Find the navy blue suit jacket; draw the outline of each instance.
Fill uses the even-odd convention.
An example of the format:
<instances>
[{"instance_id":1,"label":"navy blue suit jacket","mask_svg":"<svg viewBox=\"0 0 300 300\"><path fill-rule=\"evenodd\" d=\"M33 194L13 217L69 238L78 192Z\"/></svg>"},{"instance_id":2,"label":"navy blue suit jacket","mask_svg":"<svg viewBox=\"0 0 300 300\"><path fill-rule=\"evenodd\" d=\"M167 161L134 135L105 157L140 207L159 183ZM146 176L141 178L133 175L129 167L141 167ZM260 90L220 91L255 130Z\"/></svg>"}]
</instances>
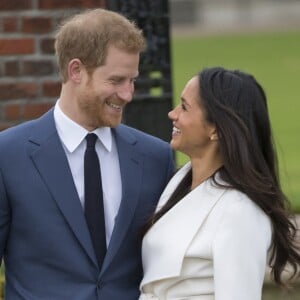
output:
<instances>
[{"instance_id":1,"label":"navy blue suit jacket","mask_svg":"<svg viewBox=\"0 0 300 300\"><path fill-rule=\"evenodd\" d=\"M154 209L161 193L173 173L173 162L172 151L167 143L121 124L113 130L118 150L123 190L121 203L103 267L99 271L81 204L72 177L66 156L56 130L52 110L40 118L11 128L0 133L0 260L4 258L6 274L6 300L47 300L91 300L95 299L108 300L133 300L138 298L139 293L138 288L142 275L140 229Z\"/></svg>"}]
</instances>

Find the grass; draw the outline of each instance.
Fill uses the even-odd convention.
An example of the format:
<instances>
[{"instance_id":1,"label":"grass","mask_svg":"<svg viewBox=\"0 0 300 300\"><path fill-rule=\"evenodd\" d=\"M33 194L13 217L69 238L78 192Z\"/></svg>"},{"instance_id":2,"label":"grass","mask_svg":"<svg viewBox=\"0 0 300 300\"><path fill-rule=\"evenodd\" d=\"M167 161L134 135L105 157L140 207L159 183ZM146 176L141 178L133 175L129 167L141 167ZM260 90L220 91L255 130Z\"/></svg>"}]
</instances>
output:
<instances>
[{"instance_id":1,"label":"grass","mask_svg":"<svg viewBox=\"0 0 300 300\"><path fill-rule=\"evenodd\" d=\"M278 152L280 175L284 191L290 199L294 212L300 212L300 160L298 152L300 148L300 123L298 119L300 111L300 98L299 94L300 80L300 31L292 32L237 34L218 36L180 37L175 35L172 39L172 56L174 100L174 104L179 100L181 91L185 84L190 78L204 67L217 66L233 69L240 69L253 74L265 89L267 95L270 115L276 147ZM177 161L180 166L187 161L187 157L177 153Z\"/></svg>"}]
</instances>

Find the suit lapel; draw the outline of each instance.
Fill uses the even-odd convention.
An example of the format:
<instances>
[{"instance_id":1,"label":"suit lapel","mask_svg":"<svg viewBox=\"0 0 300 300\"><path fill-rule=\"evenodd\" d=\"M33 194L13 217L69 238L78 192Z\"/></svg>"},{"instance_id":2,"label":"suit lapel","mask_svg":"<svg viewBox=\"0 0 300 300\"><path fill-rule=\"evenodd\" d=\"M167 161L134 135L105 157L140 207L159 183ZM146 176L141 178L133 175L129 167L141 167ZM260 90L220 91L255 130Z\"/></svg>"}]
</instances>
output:
<instances>
[{"instance_id":1,"label":"suit lapel","mask_svg":"<svg viewBox=\"0 0 300 300\"><path fill-rule=\"evenodd\" d=\"M118 152L120 165L122 184L122 197L120 207L115 222L113 231L101 272L104 272L117 252L126 234L134 214L138 201L142 175L142 157L135 149L136 139L126 131L126 130L122 125L113 130L115 136Z\"/></svg>"},{"instance_id":2,"label":"suit lapel","mask_svg":"<svg viewBox=\"0 0 300 300\"><path fill-rule=\"evenodd\" d=\"M52 110L37 121L36 131L33 132L29 142L29 154L34 164L41 176L54 200L55 200L61 212L80 243L87 253L93 262L97 265L97 263L90 238L83 211L73 180L72 176L65 153L60 141L55 127L53 115L53 110Z\"/></svg>"},{"instance_id":3,"label":"suit lapel","mask_svg":"<svg viewBox=\"0 0 300 300\"><path fill-rule=\"evenodd\" d=\"M225 190L212 186L211 180L207 180L187 195L160 219L153 226L144 238L143 243L143 263L144 267L147 271L143 280L142 285L156 280L178 276L180 273L185 254L194 237L210 213L221 197ZM186 173L190 167L185 166L183 170L175 175L167 187L160 200L159 206L169 196Z\"/></svg>"}]
</instances>

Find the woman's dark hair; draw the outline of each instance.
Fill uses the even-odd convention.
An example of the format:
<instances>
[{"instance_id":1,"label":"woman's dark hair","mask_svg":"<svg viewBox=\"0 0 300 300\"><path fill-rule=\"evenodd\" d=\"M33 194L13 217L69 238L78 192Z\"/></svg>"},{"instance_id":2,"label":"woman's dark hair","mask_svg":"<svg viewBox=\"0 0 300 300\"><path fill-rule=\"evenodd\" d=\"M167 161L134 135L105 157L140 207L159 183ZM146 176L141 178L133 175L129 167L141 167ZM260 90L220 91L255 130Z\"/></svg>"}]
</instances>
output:
<instances>
[{"instance_id":1,"label":"woman's dark hair","mask_svg":"<svg viewBox=\"0 0 300 300\"><path fill-rule=\"evenodd\" d=\"M273 228L273 235L270 262L272 275L276 283L282 284L281 274L288 263L293 269L292 277L297 275L299 271L300 257L295 240L296 228L290 217L288 210L288 201L281 189L279 181L277 158L273 140L265 93L261 86L252 75L236 70L228 70L218 67L203 70L199 75L200 97L208 122L215 124L219 140L219 146L223 161L223 166L219 171L221 178L231 186L244 193L264 211L270 218Z\"/></svg>"},{"instance_id":2,"label":"woman's dark hair","mask_svg":"<svg viewBox=\"0 0 300 300\"><path fill-rule=\"evenodd\" d=\"M218 67L204 69L198 76L200 91L201 106L206 114L207 121L215 125L218 137L220 153L223 159L223 165L219 170L220 178L230 186L244 193L264 211L270 218L273 229L273 234L270 261L271 273L276 284L284 285L281 275L286 265L290 265L293 271L291 277L299 276L300 255L297 249L295 238L297 231L289 213L288 200L281 189L279 181L277 160L275 148L273 141L265 93L261 86L252 75L236 70L228 70ZM175 191L166 204L151 220L152 225L187 193L191 183L191 173L189 172ZM213 175L214 182L219 185Z\"/></svg>"}]
</instances>

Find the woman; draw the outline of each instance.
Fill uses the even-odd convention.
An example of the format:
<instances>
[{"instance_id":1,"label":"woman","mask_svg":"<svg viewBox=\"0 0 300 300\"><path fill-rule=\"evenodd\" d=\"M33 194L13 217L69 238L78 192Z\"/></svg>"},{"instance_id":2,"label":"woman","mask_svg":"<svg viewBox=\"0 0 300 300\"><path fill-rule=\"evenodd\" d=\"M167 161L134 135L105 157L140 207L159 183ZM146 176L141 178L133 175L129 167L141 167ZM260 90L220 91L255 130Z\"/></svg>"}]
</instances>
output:
<instances>
[{"instance_id":1,"label":"woman","mask_svg":"<svg viewBox=\"0 0 300 300\"><path fill-rule=\"evenodd\" d=\"M261 299L262 289L266 265L270 264L273 277L277 284L284 285L281 275L287 263L292 266L292 277L299 275L300 257L295 245L296 228L290 220L286 209L287 201L280 187L277 171L275 150L273 144L265 94L262 88L253 76L240 71L232 71L217 67L206 69L189 81L182 92L181 104L169 113L169 118L173 121L172 148L189 156L190 161L175 174L161 196L156 213L146 226L142 249L143 254L144 277L141 283L141 293L140 300L148 299L255 300Z\"/></svg>"}]
</instances>

